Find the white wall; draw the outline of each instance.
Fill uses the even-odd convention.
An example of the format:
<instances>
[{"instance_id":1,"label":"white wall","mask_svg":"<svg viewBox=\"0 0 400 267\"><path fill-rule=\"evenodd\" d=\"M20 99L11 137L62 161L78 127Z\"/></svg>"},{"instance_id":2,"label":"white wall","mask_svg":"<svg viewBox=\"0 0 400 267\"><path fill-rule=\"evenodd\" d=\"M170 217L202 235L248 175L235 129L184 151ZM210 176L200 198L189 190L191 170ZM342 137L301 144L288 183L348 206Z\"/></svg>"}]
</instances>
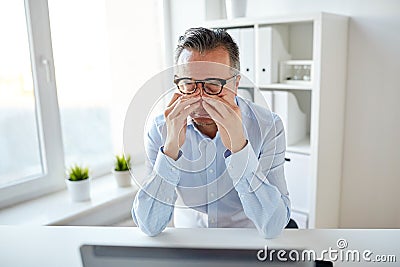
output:
<instances>
[{"instance_id":1,"label":"white wall","mask_svg":"<svg viewBox=\"0 0 400 267\"><path fill-rule=\"evenodd\" d=\"M260 17L302 13L318 12L322 11L350 16L349 30L346 117L344 140L344 145L340 227L347 228L400 228L400 222L400 96L400 9L400 1L394 0L338 0L334 1L314 0L248 0L247 17ZM205 0L174 0L171 4L171 20L172 48L176 46L176 38L187 28L200 25L206 18ZM191 12L182 12L190 7Z\"/></svg>"},{"instance_id":2,"label":"white wall","mask_svg":"<svg viewBox=\"0 0 400 267\"><path fill-rule=\"evenodd\" d=\"M197 27L202 25L205 20L205 4L204 0L189 0L191 1L183 0L167 0L170 4L171 20L170 22L171 32L172 51L168 52L167 50L166 53L167 57L173 59L173 51L175 50L179 36L183 35L186 29L193 27ZM173 63L172 59L170 62Z\"/></svg>"},{"instance_id":3,"label":"white wall","mask_svg":"<svg viewBox=\"0 0 400 267\"><path fill-rule=\"evenodd\" d=\"M124 122L127 110L136 93L148 79L162 70L164 63L164 37L162 33L163 14L160 6L161 2L157 0L142 1L138 5L138 1L124 0L105 0L106 6L106 10L108 41L110 52L110 65L112 96L110 100L113 106L112 115L113 139L116 140L115 153L121 153L123 148L123 142L122 138L123 134ZM143 141L143 131L139 130L135 132L136 136L131 136L135 147L133 162L141 162L144 154ZM138 113L138 120L133 123L141 122L145 120L147 114ZM160 95L161 89L162 88L147 92L151 95ZM136 125L138 129L143 129L143 125ZM136 107L139 112L142 107Z\"/></svg>"}]
</instances>

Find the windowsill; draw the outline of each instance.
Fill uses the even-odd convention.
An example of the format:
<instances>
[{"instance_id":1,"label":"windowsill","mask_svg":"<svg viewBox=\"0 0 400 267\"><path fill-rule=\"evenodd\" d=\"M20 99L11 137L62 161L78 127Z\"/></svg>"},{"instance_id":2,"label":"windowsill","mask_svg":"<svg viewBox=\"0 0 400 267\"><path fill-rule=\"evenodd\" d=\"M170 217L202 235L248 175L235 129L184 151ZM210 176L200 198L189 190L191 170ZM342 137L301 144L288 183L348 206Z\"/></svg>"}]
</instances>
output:
<instances>
[{"instance_id":1,"label":"windowsill","mask_svg":"<svg viewBox=\"0 0 400 267\"><path fill-rule=\"evenodd\" d=\"M120 219L127 218L130 214L130 208L137 190L137 186L132 182L132 186L122 188L118 187L112 174L108 174L91 180L91 200L83 202L73 202L70 197L67 189L50 194L0 210L0 224L3 225L107 225L115 223ZM144 165L138 168L140 173L144 172Z\"/></svg>"}]
</instances>

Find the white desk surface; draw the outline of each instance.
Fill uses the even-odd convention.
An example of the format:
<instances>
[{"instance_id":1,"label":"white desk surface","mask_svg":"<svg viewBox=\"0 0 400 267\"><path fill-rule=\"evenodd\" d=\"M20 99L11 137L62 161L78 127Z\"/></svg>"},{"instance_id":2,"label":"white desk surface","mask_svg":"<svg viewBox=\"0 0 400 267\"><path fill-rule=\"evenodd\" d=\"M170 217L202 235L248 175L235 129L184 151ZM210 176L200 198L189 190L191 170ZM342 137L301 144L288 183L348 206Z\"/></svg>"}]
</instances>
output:
<instances>
[{"instance_id":1,"label":"white desk surface","mask_svg":"<svg viewBox=\"0 0 400 267\"><path fill-rule=\"evenodd\" d=\"M87 227L65 226L0 226L0 267L37 266L77 267L82 266L79 250L81 244L96 244L119 245L170 247L242 248L261 249L266 245L270 248L300 248L313 249L318 253L325 249L338 249L336 240L343 238L348 242L348 250L370 250L374 253L371 257L377 255L395 255L398 263L382 263L378 266L400 266L400 229L373 230L359 229L355 230L349 229L329 229L305 230L287 229L276 239L264 239L260 237L255 229L182 229L168 228L157 237L148 237L135 227ZM362 262L358 263L351 263L335 262L334 266L375 266L379 264Z\"/></svg>"}]
</instances>

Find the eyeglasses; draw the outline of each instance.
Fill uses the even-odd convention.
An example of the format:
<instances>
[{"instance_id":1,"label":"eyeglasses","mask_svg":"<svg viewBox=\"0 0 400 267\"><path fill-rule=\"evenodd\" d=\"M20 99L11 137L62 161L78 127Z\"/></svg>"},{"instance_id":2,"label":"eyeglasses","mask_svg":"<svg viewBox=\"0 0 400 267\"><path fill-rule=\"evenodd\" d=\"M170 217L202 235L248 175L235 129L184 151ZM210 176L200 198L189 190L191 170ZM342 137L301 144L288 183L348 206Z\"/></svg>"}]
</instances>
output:
<instances>
[{"instance_id":1,"label":"eyeglasses","mask_svg":"<svg viewBox=\"0 0 400 267\"><path fill-rule=\"evenodd\" d=\"M237 74L227 79L213 78L207 78L203 80L193 80L195 79L189 77L185 77L179 78L175 75L174 83L176 84L179 91L183 94L187 94L187 95L195 93L198 87L198 84L202 84L203 91L207 94L210 95L217 95L221 93L223 88L231 79L236 78Z\"/></svg>"}]
</instances>

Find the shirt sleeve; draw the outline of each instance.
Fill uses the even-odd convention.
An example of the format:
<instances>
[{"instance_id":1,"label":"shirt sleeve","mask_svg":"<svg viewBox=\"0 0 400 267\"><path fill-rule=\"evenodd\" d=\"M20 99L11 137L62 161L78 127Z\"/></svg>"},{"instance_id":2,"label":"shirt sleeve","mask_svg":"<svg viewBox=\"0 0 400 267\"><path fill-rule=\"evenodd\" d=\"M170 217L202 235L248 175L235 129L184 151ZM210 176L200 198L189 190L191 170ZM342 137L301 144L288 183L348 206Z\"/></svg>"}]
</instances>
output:
<instances>
[{"instance_id":1,"label":"shirt sleeve","mask_svg":"<svg viewBox=\"0 0 400 267\"><path fill-rule=\"evenodd\" d=\"M146 147L147 159L146 163L147 167L147 173L146 182L140 189L136 195L134 200L131 214L134 221L139 228L146 234L150 236L155 236L162 232L171 220L174 208L174 204L177 198L176 190L175 190L180 178L179 172L182 156L175 161L163 153L162 146L161 136L155 125L149 132L147 136Z\"/></svg>"},{"instance_id":2,"label":"shirt sleeve","mask_svg":"<svg viewBox=\"0 0 400 267\"><path fill-rule=\"evenodd\" d=\"M261 235L265 238L272 238L278 236L288 223L291 211L289 195L284 175L285 149L285 135L282 122L278 116L274 113L274 126L265 136L260 154L257 156L254 151L249 140L247 144L242 150L227 156L225 160L228 172L233 181L236 190L242 203L245 214L256 226Z\"/></svg>"}]
</instances>

